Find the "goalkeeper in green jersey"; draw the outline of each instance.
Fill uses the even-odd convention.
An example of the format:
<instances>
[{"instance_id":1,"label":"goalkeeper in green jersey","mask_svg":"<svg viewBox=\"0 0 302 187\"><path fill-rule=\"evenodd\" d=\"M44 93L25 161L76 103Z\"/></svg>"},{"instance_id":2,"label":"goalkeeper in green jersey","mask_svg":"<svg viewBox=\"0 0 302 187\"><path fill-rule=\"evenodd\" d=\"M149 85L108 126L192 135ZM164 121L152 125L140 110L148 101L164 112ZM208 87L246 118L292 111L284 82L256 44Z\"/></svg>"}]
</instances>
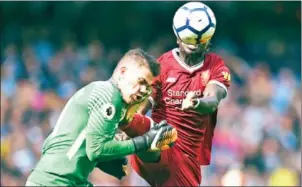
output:
<instances>
[{"instance_id":1,"label":"goalkeeper in green jersey","mask_svg":"<svg viewBox=\"0 0 302 187\"><path fill-rule=\"evenodd\" d=\"M30 175L27 180L26 186L88 186L92 185L87 181L89 175L96 166L106 172L120 178L125 173L117 171L125 164L125 156L136 153L142 152L147 150L154 151L159 151L167 147L177 139L177 131L164 121L154 126L145 135L122 141L117 141L114 137L121 121L124 117L129 107L136 104L144 101L151 93L151 85L153 78L159 71L159 66L155 60L142 50L138 49L128 51L119 62L113 73L112 77L107 81L96 81L89 84L78 91L71 97L62 112L52 132L45 141L42 150L42 156Z\"/></svg>"}]
</instances>

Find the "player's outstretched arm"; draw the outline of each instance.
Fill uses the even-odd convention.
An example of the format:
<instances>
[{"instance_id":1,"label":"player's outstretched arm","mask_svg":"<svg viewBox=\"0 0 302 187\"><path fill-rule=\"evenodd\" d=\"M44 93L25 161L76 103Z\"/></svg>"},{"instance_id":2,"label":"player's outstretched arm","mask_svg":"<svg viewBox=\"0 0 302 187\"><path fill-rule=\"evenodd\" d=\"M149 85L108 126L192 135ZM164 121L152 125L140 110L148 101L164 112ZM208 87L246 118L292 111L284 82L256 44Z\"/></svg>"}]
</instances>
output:
<instances>
[{"instance_id":1,"label":"player's outstretched arm","mask_svg":"<svg viewBox=\"0 0 302 187\"><path fill-rule=\"evenodd\" d=\"M114 116L119 112L115 112L116 108L118 108L118 103L111 103L107 96L113 95L113 91L109 89L104 89L100 86L101 87L94 87L91 92L90 96L88 100L88 112L89 114L87 124L85 131L86 141L86 153L88 157L91 161L103 162L116 159L125 156L138 152L150 149L153 145L155 143L161 142L162 138L166 136L173 128L167 124L159 128L151 129L145 134L126 141L119 141L114 139L119 120L118 121L119 116Z\"/></svg>"},{"instance_id":2,"label":"player's outstretched arm","mask_svg":"<svg viewBox=\"0 0 302 187\"><path fill-rule=\"evenodd\" d=\"M205 95L201 98L197 97L195 93L193 92L188 93L182 104L181 110L185 111L188 110L194 110L200 113L211 113L215 111L217 109L220 102L226 95L226 90L220 86L216 84L208 84L205 89L204 94Z\"/></svg>"},{"instance_id":3,"label":"player's outstretched arm","mask_svg":"<svg viewBox=\"0 0 302 187\"><path fill-rule=\"evenodd\" d=\"M112 160L123 157L124 156L135 153L135 148L134 144L132 140L120 141L119 141L112 139L112 135L110 135L110 133L115 133L114 128L115 124L113 124L109 124L113 122L102 120L100 118L99 122L90 117L86 131L86 153L89 159L89 160L93 161L104 162ZM111 132L106 129L106 127L110 126L110 125L114 126Z\"/></svg>"},{"instance_id":4,"label":"player's outstretched arm","mask_svg":"<svg viewBox=\"0 0 302 187\"><path fill-rule=\"evenodd\" d=\"M111 103L110 97L113 97L114 91L109 88L105 90L103 86L96 85L92 85L91 92L88 101L88 112L89 114L87 124L85 131L86 139L86 153L89 160L93 161L102 162L116 159L131 154L135 153L135 147L133 141L129 140L120 142L113 140L114 135L117 127L117 121L118 116L114 116L117 114L116 110L118 103Z\"/></svg>"},{"instance_id":5,"label":"player's outstretched arm","mask_svg":"<svg viewBox=\"0 0 302 187\"><path fill-rule=\"evenodd\" d=\"M194 109L199 112L202 113L209 113L213 112L217 109L220 102L226 95L227 94L225 89L220 86L216 84L208 84L205 89L203 98L198 98L194 100L193 99L194 105Z\"/></svg>"},{"instance_id":6,"label":"player's outstretched arm","mask_svg":"<svg viewBox=\"0 0 302 187\"><path fill-rule=\"evenodd\" d=\"M227 93L227 90L230 85L231 79L230 71L229 70L224 64L223 60L219 59L212 71L211 79L207 84L205 89L203 93L203 97L202 98L198 98L194 93L191 93L187 94L186 99L183 101L181 110L194 110L200 113L211 113L215 111L218 107L219 104L222 99L226 97Z\"/></svg>"},{"instance_id":7,"label":"player's outstretched arm","mask_svg":"<svg viewBox=\"0 0 302 187\"><path fill-rule=\"evenodd\" d=\"M86 134L86 151L88 158L92 161L104 162L116 159L132 154L143 151L151 150L156 151L160 151L162 147L163 149L169 147L163 147L167 144L173 143L177 137L177 133L175 129L174 129L166 123L163 124L150 129L150 130L142 136L139 136L128 140L122 141L115 140L110 133L115 133L115 128L112 132L106 127L114 127L115 125L112 121L104 120L101 118L98 120L92 117L89 118ZM163 139L170 134L174 134L173 139Z\"/></svg>"}]
</instances>

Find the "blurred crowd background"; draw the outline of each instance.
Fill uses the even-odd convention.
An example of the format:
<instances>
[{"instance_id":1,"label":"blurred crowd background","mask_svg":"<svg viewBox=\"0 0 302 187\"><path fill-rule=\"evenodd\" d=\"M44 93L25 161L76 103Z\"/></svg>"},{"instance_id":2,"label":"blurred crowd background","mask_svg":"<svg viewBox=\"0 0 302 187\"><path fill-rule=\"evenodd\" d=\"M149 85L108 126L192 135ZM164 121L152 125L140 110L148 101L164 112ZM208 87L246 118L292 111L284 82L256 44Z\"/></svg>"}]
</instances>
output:
<instances>
[{"instance_id":1,"label":"blurred crowd background","mask_svg":"<svg viewBox=\"0 0 302 187\"><path fill-rule=\"evenodd\" d=\"M42 143L51 131L65 103L76 90L92 81L108 79L115 65L122 55L130 48L140 47L157 57L162 53L176 47L176 40L172 30L172 20L174 12L185 2L49 2L0 2L1 41L1 186L24 185L26 178L40 157ZM212 51L221 55L232 72L232 84L227 98L221 104L219 111L219 118L215 133L212 161L210 166L202 167L203 177L203 185L288 185L297 186L301 184L301 33L301 2L206 2L213 10L217 19L217 29L212 42ZM120 181L97 170L91 174L91 181L97 185L147 185L129 167L130 175Z\"/></svg>"}]
</instances>

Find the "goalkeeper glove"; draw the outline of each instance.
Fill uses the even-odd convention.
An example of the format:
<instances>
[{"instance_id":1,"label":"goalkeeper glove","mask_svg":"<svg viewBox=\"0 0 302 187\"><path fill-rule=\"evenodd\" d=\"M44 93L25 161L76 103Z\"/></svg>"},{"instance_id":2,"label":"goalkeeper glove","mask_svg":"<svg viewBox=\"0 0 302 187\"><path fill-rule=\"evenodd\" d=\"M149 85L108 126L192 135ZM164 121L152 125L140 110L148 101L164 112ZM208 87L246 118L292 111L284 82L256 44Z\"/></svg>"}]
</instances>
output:
<instances>
[{"instance_id":1,"label":"goalkeeper glove","mask_svg":"<svg viewBox=\"0 0 302 187\"><path fill-rule=\"evenodd\" d=\"M122 157L124 158L121 158L113 160L106 162L98 162L96 166L98 168L104 172L110 175L115 177L120 180L125 176L127 175L127 167L128 161L126 157Z\"/></svg>"},{"instance_id":2,"label":"goalkeeper glove","mask_svg":"<svg viewBox=\"0 0 302 187\"><path fill-rule=\"evenodd\" d=\"M170 125L164 120L158 124L153 127L146 133L144 135L133 138L132 139L134 143L136 151L136 152L147 151L145 150L152 151L159 151L167 149L171 147L176 140L177 138L177 132L175 128L174 128Z\"/></svg>"}]
</instances>

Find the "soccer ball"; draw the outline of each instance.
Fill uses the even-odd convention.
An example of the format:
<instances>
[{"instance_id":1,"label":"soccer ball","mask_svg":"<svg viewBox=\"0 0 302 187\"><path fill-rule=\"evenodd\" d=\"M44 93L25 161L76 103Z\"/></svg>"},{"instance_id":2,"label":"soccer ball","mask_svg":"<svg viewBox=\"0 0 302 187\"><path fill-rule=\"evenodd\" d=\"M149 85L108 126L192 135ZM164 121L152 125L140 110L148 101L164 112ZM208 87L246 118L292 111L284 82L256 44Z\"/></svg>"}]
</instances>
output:
<instances>
[{"instance_id":1,"label":"soccer ball","mask_svg":"<svg viewBox=\"0 0 302 187\"><path fill-rule=\"evenodd\" d=\"M203 44L208 42L214 34L216 26L216 19L214 14L210 8L206 5L202 3L198 2L189 2L179 8L176 12L173 19L173 28L174 32L178 39L180 39L183 43L192 45Z\"/></svg>"}]
</instances>

